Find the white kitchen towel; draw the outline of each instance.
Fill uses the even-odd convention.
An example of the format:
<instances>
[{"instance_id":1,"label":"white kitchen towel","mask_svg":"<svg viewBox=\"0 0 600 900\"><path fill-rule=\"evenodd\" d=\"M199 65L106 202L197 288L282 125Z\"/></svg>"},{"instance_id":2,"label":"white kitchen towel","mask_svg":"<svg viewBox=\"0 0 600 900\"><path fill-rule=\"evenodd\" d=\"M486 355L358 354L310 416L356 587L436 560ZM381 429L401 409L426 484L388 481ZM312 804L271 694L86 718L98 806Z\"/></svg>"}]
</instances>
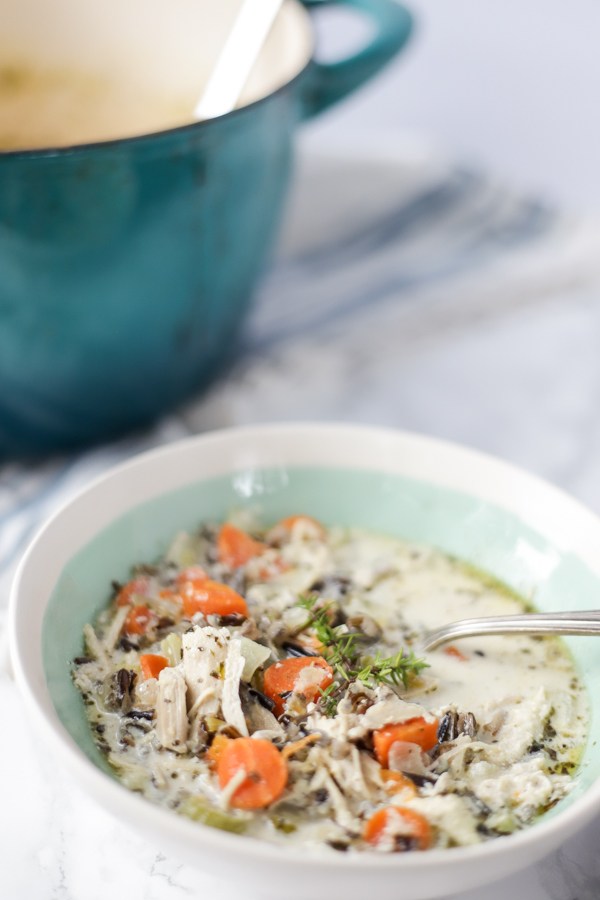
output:
<instances>
[{"instance_id":1,"label":"white kitchen towel","mask_svg":"<svg viewBox=\"0 0 600 900\"><path fill-rule=\"evenodd\" d=\"M235 365L210 390L147 431L108 445L37 464L8 462L0 466L0 609L7 604L9 585L21 552L45 518L91 479L115 463L144 449L211 428L265 421L312 419L365 420L380 424L399 424L394 398L411 388L402 382L401 365L435 337L457 333L470 322L494 317L578 290L596 291L600 273L600 229L596 222L561 212L535 198L513 192L484 174L422 155L414 158L388 153L379 157L303 157L299 162L278 252L260 286ZM426 426L436 434L434 419Z\"/></svg>"}]
</instances>

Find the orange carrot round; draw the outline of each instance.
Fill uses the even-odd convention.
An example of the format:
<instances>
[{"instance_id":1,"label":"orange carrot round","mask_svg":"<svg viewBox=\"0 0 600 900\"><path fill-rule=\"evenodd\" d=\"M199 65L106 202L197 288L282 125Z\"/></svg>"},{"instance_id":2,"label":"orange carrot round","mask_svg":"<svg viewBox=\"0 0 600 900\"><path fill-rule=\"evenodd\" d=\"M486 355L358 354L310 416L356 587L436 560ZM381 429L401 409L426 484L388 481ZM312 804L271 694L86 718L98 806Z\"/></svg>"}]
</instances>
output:
<instances>
[{"instance_id":1,"label":"orange carrot round","mask_svg":"<svg viewBox=\"0 0 600 900\"><path fill-rule=\"evenodd\" d=\"M187 585L189 585L189 589L193 589L194 587L198 587L210 578L204 569L198 565L192 565L183 569L177 576L176 580L179 588L185 590Z\"/></svg>"},{"instance_id":2,"label":"orange carrot round","mask_svg":"<svg viewBox=\"0 0 600 900\"><path fill-rule=\"evenodd\" d=\"M315 634L302 633L298 635L296 639L297 643L304 648L317 653L323 653L324 647Z\"/></svg>"},{"instance_id":3,"label":"orange carrot round","mask_svg":"<svg viewBox=\"0 0 600 900\"><path fill-rule=\"evenodd\" d=\"M390 748L397 741L407 742L417 744L425 753L437 744L437 736L438 720L428 723L422 716L397 724L390 725L372 733L376 758L382 767L387 768Z\"/></svg>"},{"instance_id":4,"label":"orange carrot round","mask_svg":"<svg viewBox=\"0 0 600 900\"><path fill-rule=\"evenodd\" d=\"M415 785L412 781L401 773L387 769L382 769L380 773L384 784L384 789L390 796L405 791L416 797L417 791Z\"/></svg>"},{"instance_id":5,"label":"orange carrot round","mask_svg":"<svg viewBox=\"0 0 600 900\"><path fill-rule=\"evenodd\" d=\"M293 566L284 560L280 555L272 559L269 560L263 564L256 574L258 578L263 581L267 581L274 577L278 577L285 572L289 571Z\"/></svg>"},{"instance_id":6,"label":"orange carrot round","mask_svg":"<svg viewBox=\"0 0 600 900\"><path fill-rule=\"evenodd\" d=\"M464 662L468 661L468 657L464 654L456 647L453 645L449 645L443 648L443 652L447 655L455 658L459 660Z\"/></svg>"},{"instance_id":7,"label":"orange carrot round","mask_svg":"<svg viewBox=\"0 0 600 900\"><path fill-rule=\"evenodd\" d=\"M186 617L191 619L194 614L200 612L206 615L214 614L223 616L237 613L247 616L248 612L247 604L243 597L227 585L211 580L207 580L192 590L182 593L183 606Z\"/></svg>"},{"instance_id":8,"label":"orange carrot round","mask_svg":"<svg viewBox=\"0 0 600 900\"><path fill-rule=\"evenodd\" d=\"M231 739L222 734L216 734L208 751L206 757L212 768L217 768L223 754L225 748L229 743Z\"/></svg>"},{"instance_id":9,"label":"orange carrot round","mask_svg":"<svg viewBox=\"0 0 600 900\"><path fill-rule=\"evenodd\" d=\"M137 605L131 609L125 621L124 628L127 635L141 635L145 634L156 620L155 614L145 605Z\"/></svg>"},{"instance_id":10,"label":"orange carrot round","mask_svg":"<svg viewBox=\"0 0 600 900\"><path fill-rule=\"evenodd\" d=\"M229 567L234 569L246 564L251 559L259 555L266 549L266 545L255 540L249 535L230 523L225 523L220 529L217 541L217 548L220 561Z\"/></svg>"},{"instance_id":11,"label":"orange carrot round","mask_svg":"<svg viewBox=\"0 0 600 900\"><path fill-rule=\"evenodd\" d=\"M172 601L177 603L182 604L183 600L181 595L169 589L163 589L158 592L160 598Z\"/></svg>"},{"instance_id":12,"label":"orange carrot round","mask_svg":"<svg viewBox=\"0 0 600 900\"><path fill-rule=\"evenodd\" d=\"M417 850L427 850L431 843L431 829L427 820L420 814L407 808L390 806L377 811L366 823L363 833L364 840L376 846L387 841L396 845L398 849L411 849L410 845L414 843ZM404 845L406 841L409 846Z\"/></svg>"},{"instance_id":13,"label":"orange carrot round","mask_svg":"<svg viewBox=\"0 0 600 900\"><path fill-rule=\"evenodd\" d=\"M299 657L286 659L272 665L265 670L264 677L264 692L275 704L275 713L280 716L284 711L284 694L296 691L303 670L309 667L313 667L323 670L317 682L307 684L300 690L308 701L313 701L333 682L333 668L321 657Z\"/></svg>"},{"instance_id":14,"label":"orange carrot round","mask_svg":"<svg viewBox=\"0 0 600 900\"><path fill-rule=\"evenodd\" d=\"M116 600L117 606L121 607L130 604L135 595L145 596L150 584L148 577L139 577L130 581L122 587L117 596Z\"/></svg>"},{"instance_id":15,"label":"orange carrot round","mask_svg":"<svg viewBox=\"0 0 600 900\"><path fill-rule=\"evenodd\" d=\"M148 654L142 654L140 657L140 664L144 679L158 678L161 671L169 665L168 659L162 655Z\"/></svg>"},{"instance_id":16,"label":"orange carrot round","mask_svg":"<svg viewBox=\"0 0 600 900\"><path fill-rule=\"evenodd\" d=\"M267 740L247 738L237 738L230 741L223 747L217 767L217 773L221 789L225 788L232 778L241 770L246 773L246 777L233 793L230 802L233 807L241 809L257 809L269 806L281 795L287 783L288 777L288 769L280 751Z\"/></svg>"}]
</instances>

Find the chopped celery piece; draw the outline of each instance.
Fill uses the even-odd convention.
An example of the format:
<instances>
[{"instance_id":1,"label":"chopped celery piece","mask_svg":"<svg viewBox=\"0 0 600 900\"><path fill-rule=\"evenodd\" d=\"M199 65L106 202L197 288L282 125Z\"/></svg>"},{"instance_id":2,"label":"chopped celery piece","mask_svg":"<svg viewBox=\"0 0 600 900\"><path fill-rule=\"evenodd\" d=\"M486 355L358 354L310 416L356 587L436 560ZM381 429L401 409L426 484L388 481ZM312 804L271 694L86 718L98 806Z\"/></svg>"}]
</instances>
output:
<instances>
[{"instance_id":1,"label":"chopped celery piece","mask_svg":"<svg viewBox=\"0 0 600 900\"><path fill-rule=\"evenodd\" d=\"M245 637L240 637L241 647L241 653L244 659L244 668L242 674L242 679L249 683L255 671L255 670L265 662L271 655L271 651L267 648Z\"/></svg>"},{"instance_id":2,"label":"chopped celery piece","mask_svg":"<svg viewBox=\"0 0 600 900\"><path fill-rule=\"evenodd\" d=\"M166 560L173 562L181 568L192 565L196 562L197 548L197 542L187 533L182 531L176 534L166 555Z\"/></svg>"},{"instance_id":3,"label":"chopped celery piece","mask_svg":"<svg viewBox=\"0 0 600 900\"><path fill-rule=\"evenodd\" d=\"M227 724L225 721L211 716L207 716L204 721L204 723L209 733L214 733Z\"/></svg>"},{"instance_id":4,"label":"chopped celery piece","mask_svg":"<svg viewBox=\"0 0 600 900\"><path fill-rule=\"evenodd\" d=\"M247 829L250 819L238 817L210 807L204 800L196 796L189 796L179 808L179 812L193 820L212 827L231 832L241 834Z\"/></svg>"},{"instance_id":5,"label":"chopped celery piece","mask_svg":"<svg viewBox=\"0 0 600 900\"><path fill-rule=\"evenodd\" d=\"M282 816L274 815L271 817L271 821L275 828L283 833L288 834L295 832L297 830L297 826L291 822L286 820Z\"/></svg>"},{"instance_id":6,"label":"chopped celery piece","mask_svg":"<svg viewBox=\"0 0 600 900\"><path fill-rule=\"evenodd\" d=\"M261 531L261 508L258 506L239 508L231 510L228 518L228 522L241 530L251 534Z\"/></svg>"},{"instance_id":7,"label":"chopped celery piece","mask_svg":"<svg viewBox=\"0 0 600 900\"><path fill-rule=\"evenodd\" d=\"M510 812L506 812L502 813L498 813L490 818L485 824L502 834L509 834L514 832L517 828L517 824Z\"/></svg>"},{"instance_id":8,"label":"chopped celery piece","mask_svg":"<svg viewBox=\"0 0 600 900\"><path fill-rule=\"evenodd\" d=\"M177 666L181 662L182 640L181 636L175 633L171 633L161 641L161 647L165 656L168 660L171 667Z\"/></svg>"}]
</instances>

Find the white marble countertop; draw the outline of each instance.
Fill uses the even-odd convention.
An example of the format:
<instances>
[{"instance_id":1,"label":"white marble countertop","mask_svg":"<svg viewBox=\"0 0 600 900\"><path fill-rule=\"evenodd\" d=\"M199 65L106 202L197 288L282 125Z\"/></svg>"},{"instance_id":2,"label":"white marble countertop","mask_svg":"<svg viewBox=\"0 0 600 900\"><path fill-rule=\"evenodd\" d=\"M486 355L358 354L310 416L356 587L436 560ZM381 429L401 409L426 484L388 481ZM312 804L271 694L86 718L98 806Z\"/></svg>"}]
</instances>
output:
<instances>
[{"instance_id":1,"label":"white marble countertop","mask_svg":"<svg viewBox=\"0 0 600 900\"><path fill-rule=\"evenodd\" d=\"M463 442L519 463L556 482L600 512L600 232L595 224L562 216L474 175L428 160L317 160L304 166L277 264L264 282L239 363L210 393L144 435L68 460L54 460L36 468L13 464L0 467L0 588L4 597L19 552L48 511L99 470L137 448L210 427L287 419L332 419L393 425ZM118 823L86 797L33 741L15 686L7 674L0 674L2 810L0 825L1 900L102 900L114 896L137 900L175 900L179 897L233 897L234 889L166 856ZM600 894L600 819L556 853L516 876L483 889L488 900L596 900ZM479 890L456 895L462 900L480 898Z\"/></svg>"},{"instance_id":2,"label":"white marble countertop","mask_svg":"<svg viewBox=\"0 0 600 900\"><path fill-rule=\"evenodd\" d=\"M600 154L600 130L597 123L597 85L600 78L600 55L596 50L600 23L600 4L585 0L405 0L417 23L409 45L383 74L349 100L310 124L304 135L313 147L340 147L396 141L430 143L457 157L477 162L510 182L549 196L563 204L600 213L600 180L597 176L597 161ZM318 11L319 49L327 59L340 58L355 50L370 32L358 12L336 6Z\"/></svg>"}]
</instances>

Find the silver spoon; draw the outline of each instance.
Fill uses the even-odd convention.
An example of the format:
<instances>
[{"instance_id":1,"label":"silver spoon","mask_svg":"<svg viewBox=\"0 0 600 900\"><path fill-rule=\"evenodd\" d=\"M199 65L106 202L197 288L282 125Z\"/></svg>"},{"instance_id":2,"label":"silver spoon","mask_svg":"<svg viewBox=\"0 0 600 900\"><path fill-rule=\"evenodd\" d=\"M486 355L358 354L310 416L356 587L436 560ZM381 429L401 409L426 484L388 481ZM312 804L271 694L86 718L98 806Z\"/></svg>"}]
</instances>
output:
<instances>
[{"instance_id":1,"label":"silver spoon","mask_svg":"<svg viewBox=\"0 0 600 900\"><path fill-rule=\"evenodd\" d=\"M423 647L425 651L433 650L447 642L466 637L509 634L530 635L600 635L600 610L557 613L537 613L508 616L468 619L450 623L440 628L426 632L423 641Z\"/></svg>"}]
</instances>

